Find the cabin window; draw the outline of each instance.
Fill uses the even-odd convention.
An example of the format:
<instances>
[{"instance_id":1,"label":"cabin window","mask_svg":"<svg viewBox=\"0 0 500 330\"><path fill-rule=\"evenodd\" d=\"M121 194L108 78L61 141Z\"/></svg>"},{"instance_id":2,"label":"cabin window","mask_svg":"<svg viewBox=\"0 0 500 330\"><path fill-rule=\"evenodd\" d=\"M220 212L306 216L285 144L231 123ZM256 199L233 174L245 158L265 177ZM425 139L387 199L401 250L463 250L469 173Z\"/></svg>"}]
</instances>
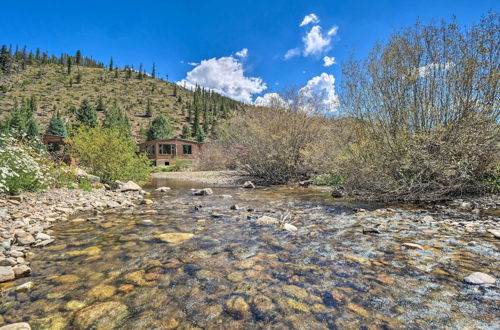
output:
<instances>
[{"instance_id":1,"label":"cabin window","mask_svg":"<svg viewBox=\"0 0 500 330\"><path fill-rule=\"evenodd\" d=\"M183 147L183 154L187 155L191 155L192 153L192 147L193 146L189 145L184 144Z\"/></svg>"},{"instance_id":2,"label":"cabin window","mask_svg":"<svg viewBox=\"0 0 500 330\"><path fill-rule=\"evenodd\" d=\"M176 145L174 144L160 144L159 147L159 153L163 155L175 155Z\"/></svg>"}]
</instances>

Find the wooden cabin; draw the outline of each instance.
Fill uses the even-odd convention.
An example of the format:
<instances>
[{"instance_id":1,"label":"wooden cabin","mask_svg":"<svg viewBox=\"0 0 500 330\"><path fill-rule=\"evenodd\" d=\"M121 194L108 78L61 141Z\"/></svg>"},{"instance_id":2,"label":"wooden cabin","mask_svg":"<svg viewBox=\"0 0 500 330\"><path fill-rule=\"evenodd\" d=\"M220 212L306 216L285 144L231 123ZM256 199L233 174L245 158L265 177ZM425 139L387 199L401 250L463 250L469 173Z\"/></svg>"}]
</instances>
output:
<instances>
[{"instance_id":1,"label":"wooden cabin","mask_svg":"<svg viewBox=\"0 0 500 330\"><path fill-rule=\"evenodd\" d=\"M173 158L181 158L189 160L191 163L195 163L200 160L206 144L194 141L178 138L174 138L170 139L149 141L139 144L141 151L146 153L152 161L154 166L168 166Z\"/></svg>"},{"instance_id":2,"label":"wooden cabin","mask_svg":"<svg viewBox=\"0 0 500 330\"><path fill-rule=\"evenodd\" d=\"M69 142L68 138L61 136L47 134L43 134L41 138L42 143L44 143L46 147L48 152L52 154L54 158L58 159L71 166L77 164L77 160L74 158L68 155L65 149Z\"/></svg>"}]
</instances>

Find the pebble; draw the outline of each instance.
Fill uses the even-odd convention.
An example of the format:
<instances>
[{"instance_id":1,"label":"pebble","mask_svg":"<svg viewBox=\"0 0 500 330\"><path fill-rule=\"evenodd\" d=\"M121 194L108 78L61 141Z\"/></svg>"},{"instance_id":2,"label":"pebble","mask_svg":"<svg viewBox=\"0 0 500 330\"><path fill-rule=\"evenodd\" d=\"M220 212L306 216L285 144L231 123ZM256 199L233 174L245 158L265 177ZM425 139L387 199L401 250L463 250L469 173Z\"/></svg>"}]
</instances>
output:
<instances>
[{"instance_id":1,"label":"pebble","mask_svg":"<svg viewBox=\"0 0 500 330\"><path fill-rule=\"evenodd\" d=\"M297 227L289 223L285 223L283 227L286 230L291 232L295 232L299 229Z\"/></svg>"},{"instance_id":2,"label":"pebble","mask_svg":"<svg viewBox=\"0 0 500 330\"><path fill-rule=\"evenodd\" d=\"M494 229L489 229L486 231L490 233L496 238L500 238L500 230Z\"/></svg>"},{"instance_id":3,"label":"pebble","mask_svg":"<svg viewBox=\"0 0 500 330\"><path fill-rule=\"evenodd\" d=\"M155 190L155 191L160 192L166 192L172 189L169 187L160 187L156 189Z\"/></svg>"},{"instance_id":4,"label":"pebble","mask_svg":"<svg viewBox=\"0 0 500 330\"><path fill-rule=\"evenodd\" d=\"M489 275L481 272L475 272L464 278L464 281L469 284L479 285L486 284L494 284L496 281L496 279Z\"/></svg>"},{"instance_id":5,"label":"pebble","mask_svg":"<svg viewBox=\"0 0 500 330\"><path fill-rule=\"evenodd\" d=\"M211 188L203 188L205 189L194 190L192 193L193 196L204 196L213 195L213 192Z\"/></svg>"},{"instance_id":6,"label":"pebble","mask_svg":"<svg viewBox=\"0 0 500 330\"><path fill-rule=\"evenodd\" d=\"M406 247L412 248L415 249L419 249L423 250L424 249L421 245L414 243L403 243L402 245Z\"/></svg>"},{"instance_id":7,"label":"pebble","mask_svg":"<svg viewBox=\"0 0 500 330\"><path fill-rule=\"evenodd\" d=\"M256 224L259 225L274 225L279 224L279 220L276 218L271 217L267 216L262 216L256 220Z\"/></svg>"},{"instance_id":8,"label":"pebble","mask_svg":"<svg viewBox=\"0 0 500 330\"><path fill-rule=\"evenodd\" d=\"M34 283L31 281L24 283L16 287L15 290L16 292L20 292L27 291L33 288L34 287Z\"/></svg>"}]
</instances>

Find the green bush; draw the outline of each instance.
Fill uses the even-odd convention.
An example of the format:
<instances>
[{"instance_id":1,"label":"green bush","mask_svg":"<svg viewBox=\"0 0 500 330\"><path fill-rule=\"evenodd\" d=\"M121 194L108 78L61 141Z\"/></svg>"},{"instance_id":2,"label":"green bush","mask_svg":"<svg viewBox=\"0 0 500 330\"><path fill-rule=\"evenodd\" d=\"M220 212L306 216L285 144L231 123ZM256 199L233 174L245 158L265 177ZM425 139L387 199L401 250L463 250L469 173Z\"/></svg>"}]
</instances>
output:
<instances>
[{"instance_id":1,"label":"green bush","mask_svg":"<svg viewBox=\"0 0 500 330\"><path fill-rule=\"evenodd\" d=\"M78 159L81 166L85 168L91 173L100 177L103 183L112 183L116 180L126 181L130 180L140 183L146 182L149 177L149 172L150 160L143 154L138 154L138 147L132 139L123 135L118 129L98 127L94 128L84 127L80 127L75 133L71 141L70 154Z\"/></svg>"},{"instance_id":2,"label":"green bush","mask_svg":"<svg viewBox=\"0 0 500 330\"><path fill-rule=\"evenodd\" d=\"M340 176L335 174L329 173L325 174L321 174L313 177L311 182L315 185L328 185L328 186L341 184L345 184L347 182Z\"/></svg>"}]
</instances>

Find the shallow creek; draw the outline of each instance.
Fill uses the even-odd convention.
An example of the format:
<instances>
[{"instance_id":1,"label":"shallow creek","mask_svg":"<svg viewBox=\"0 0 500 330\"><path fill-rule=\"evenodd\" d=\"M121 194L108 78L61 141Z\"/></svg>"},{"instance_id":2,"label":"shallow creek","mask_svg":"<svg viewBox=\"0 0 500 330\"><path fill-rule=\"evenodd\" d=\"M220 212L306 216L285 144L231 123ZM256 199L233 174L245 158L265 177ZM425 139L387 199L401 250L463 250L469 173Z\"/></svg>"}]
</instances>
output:
<instances>
[{"instance_id":1,"label":"shallow creek","mask_svg":"<svg viewBox=\"0 0 500 330\"><path fill-rule=\"evenodd\" d=\"M438 221L421 221L429 213L437 220L448 215L418 210L383 210L356 213L353 208L376 209L377 205L339 204L323 191L310 188L277 187L270 189L213 188L214 196L192 197L189 188L204 188L199 184L172 182L153 182L151 187L169 185L174 189L166 193L151 195L153 205L139 205L132 210L105 212L88 221L70 221L53 226L56 242L42 249L34 249L35 255L31 260L32 277L16 280L16 286L30 280L36 284L30 291L20 292L4 287L0 312L6 323L26 321L35 329L196 329L242 329L261 328L284 329L396 329L400 328L497 329L500 322L500 290L498 285L474 286L463 283L462 279L473 271L483 271L499 279L500 257L498 240L478 230L448 226ZM290 233L275 226L256 225L255 220L264 214L278 218L287 213L292 214L299 231ZM166 233L192 234L169 237L170 243L159 238ZM363 228L375 228L381 233L363 234ZM419 243L424 249L405 247L403 243ZM230 209L235 203L240 209Z\"/></svg>"}]
</instances>

